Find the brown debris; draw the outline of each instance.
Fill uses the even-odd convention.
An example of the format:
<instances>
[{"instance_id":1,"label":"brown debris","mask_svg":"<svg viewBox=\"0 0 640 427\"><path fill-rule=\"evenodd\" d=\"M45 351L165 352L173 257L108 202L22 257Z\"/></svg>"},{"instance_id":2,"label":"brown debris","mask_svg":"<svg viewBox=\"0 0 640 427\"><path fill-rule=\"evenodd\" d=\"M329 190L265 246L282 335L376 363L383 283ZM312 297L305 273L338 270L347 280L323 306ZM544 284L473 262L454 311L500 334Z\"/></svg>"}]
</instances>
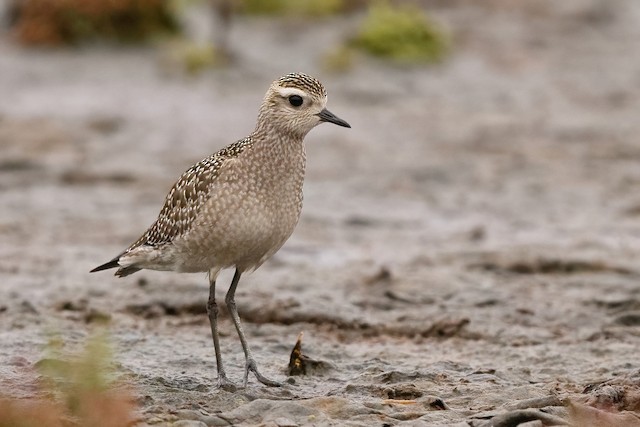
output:
<instances>
[{"instance_id":1,"label":"brown debris","mask_svg":"<svg viewBox=\"0 0 640 427\"><path fill-rule=\"evenodd\" d=\"M298 336L297 340L291 353L288 368L288 376L301 375L306 375L305 357L302 353L302 347L301 349L303 334L305 333L301 332Z\"/></svg>"},{"instance_id":2,"label":"brown debris","mask_svg":"<svg viewBox=\"0 0 640 427\"><path fill-rule=\"evenodd\" d=\"M297 338L296 344L292 350L288 367L288 376L294 376L311 375L320 374L333 368L330 363L323 361L310 358L302 353L302 339L305 332L300 332Z\"/></svg>"}]
</instances>

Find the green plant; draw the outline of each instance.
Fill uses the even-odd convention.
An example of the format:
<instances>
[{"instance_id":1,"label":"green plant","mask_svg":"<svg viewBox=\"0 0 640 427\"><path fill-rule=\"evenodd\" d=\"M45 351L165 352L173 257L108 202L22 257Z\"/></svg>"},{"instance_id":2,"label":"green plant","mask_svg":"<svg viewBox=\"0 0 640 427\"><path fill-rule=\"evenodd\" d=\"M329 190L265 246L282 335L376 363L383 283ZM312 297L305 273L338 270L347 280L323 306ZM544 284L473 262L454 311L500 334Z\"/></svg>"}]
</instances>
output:
<instances>
[{"instance_id":1,"label":"green plant","mask_svg":"<svg viewBox=\"0 0 640 427\"><path fill-rule=\"evenodd\" d=\"M123 42L135 42L147 40L157 34L178 32L178 24L175 7L167 0L16 0L16 15L14 24L14 30L18 40L25 44L42 45L72 44L94 39L108 39Z\"/></svg>"},{"instance_id":2,"label":"green plant","mask_svg":"<svg viewBox=\"0 0 640 427\"><path fill-rule=\"evenodd\" d=\"M241 5L241 11L247 14L262 15L279 15L298 16L315 17L332 15L344 11L348 0L242 0Z\"/></svg>"},{"instance_id":3,"label":"green plant","mask_svg":"<svg viewBox=\"0 0 640 427\"><path fill-rule=\"evenodd\" d=\"M440 61L448 51L448 39L442 30L417 7L410 5L393 6L385 1L378 1L371 6L355 37L351 42L352 46L372 55L393 60L402 63L426 63Z\"/></svg>"},{"instance_id":4,"label":"green plant","mask_svg":"<svg viewBox=\"0 0 640 427\"><path fill-rule=\"evenodd\" d=\"M209 69L226 67L231 62L232 58L229 54L216 48L212 43L199 43L184 39L177 39L163 45L163 65L172 72L183 73L192 76L196 76Z\"/></svg>"},{"instance_id":5,"label":"green plant","mask_svg":"<svg viewBox=\"0 0 640 427\"><path fill-rule=\"evenodd\" d=\"M54 427L71 426L94 427L126 427L132 425L135 420L133 398L123 385L114 379L114 373L111 367L111 352L103 333L89 338L81 355L74 355L65 351L62 342L57 339L51 340L47 348L47 356L36 364L43 377L40 390L49 397L39 400L23 400L0 397L0 427L38 427L43 426Z\"/></svg>"}]
</instances>

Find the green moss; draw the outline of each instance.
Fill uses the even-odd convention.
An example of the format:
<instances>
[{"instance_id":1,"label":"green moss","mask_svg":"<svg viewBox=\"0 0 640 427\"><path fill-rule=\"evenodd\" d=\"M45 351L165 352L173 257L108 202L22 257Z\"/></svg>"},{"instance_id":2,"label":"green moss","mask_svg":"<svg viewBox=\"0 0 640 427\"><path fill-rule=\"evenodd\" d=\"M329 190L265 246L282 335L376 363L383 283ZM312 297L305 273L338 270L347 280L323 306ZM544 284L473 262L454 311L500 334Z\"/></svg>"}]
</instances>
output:
<instances>
[{"instance_id":1,"label":"green moss","mask_svg":"<svg viewBox=\"0 0 640 427\"><path fill-rule=\"evenodd\" d=\"M277 15L296 16L315 17L326 16L336 14L345 10L347 0L242 0L241 10L246 14L263 15Z\"/></svg>"},{"instance_id":2,"label":"green moss","mask_svg":"<svg viewBox=\"0 0 640 427\"><path fill-rule=\"evenodd\" d=\"M392 6L385 1L380 1L371 6L355 38L351 41L354 47L372 55L403 63L428 63L440 61L448 51L448 39L442 30L435 24L418 8L412 5Z\"/></svg>"}]
</instances>

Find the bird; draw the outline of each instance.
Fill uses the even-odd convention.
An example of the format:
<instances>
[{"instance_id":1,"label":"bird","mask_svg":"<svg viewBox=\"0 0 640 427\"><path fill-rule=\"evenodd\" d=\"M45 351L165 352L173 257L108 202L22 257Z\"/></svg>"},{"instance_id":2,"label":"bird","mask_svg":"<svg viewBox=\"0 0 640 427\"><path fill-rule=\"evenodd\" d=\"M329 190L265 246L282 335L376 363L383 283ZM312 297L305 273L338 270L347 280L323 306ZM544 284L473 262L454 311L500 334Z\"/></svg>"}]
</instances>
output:
<instances>
[{"instance_id":1,"label":"bird","mask_svg":"<svg viewBox=\"0 0 640 427\"><path fill-rule=\"evenodd\" d=\"M95 268L91 272L117 268L115 276L124 277L144 269L166 271L208 273L209 295L206 306L213 340L217 369L217 387L225 389L236 389L235 384L228 379L222 360L218 330L218 308L215 296L216 279L222 269L236 268L224 300L240 340L245 358L243 387L247 386L250 371L262 385L277 387L283 385L260 374L244 332L236 306L235 293L242 274L255 270L278 251L293 233L301 214L306 160L304 137L316 126L325 122L348 128L348 123L327 110L327 91L318 79L303 73L290 73L273 82L268 89L260 106L254 131L248 136L225 147L188 168L171 188L157 218L141 237L113 259Z\"/></svg>"}]
</instances>

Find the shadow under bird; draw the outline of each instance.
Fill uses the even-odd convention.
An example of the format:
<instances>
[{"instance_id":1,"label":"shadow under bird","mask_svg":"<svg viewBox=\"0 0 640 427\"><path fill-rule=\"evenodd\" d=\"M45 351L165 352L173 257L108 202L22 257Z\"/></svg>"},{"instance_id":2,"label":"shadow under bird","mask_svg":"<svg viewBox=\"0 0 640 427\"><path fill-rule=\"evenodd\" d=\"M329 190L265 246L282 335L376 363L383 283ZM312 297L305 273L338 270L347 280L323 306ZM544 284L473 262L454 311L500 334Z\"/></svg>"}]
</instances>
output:
<instances>
[{"instance_id":1,"label":"shadow under bird","mask_svg":"<svg viewBox=\"0 0 640 427\"><path fill-rule=\"evenodd\" d=\"M326 110L327 94L325 88L317 79L303 73L293 73L284 76L271 84L260 107L255 130L248 137L231 144L194 165L181 175L168 194L158 217L142 236L114 259L95 268L91 272L117 268L116 276L123 277L144 269L184 272L208 272L210 288L207 306L216 357L219 387L235 387L228 379L222 363L217 322L218 309L215 297L216 278L222 269L235 267L235 272L225 300L242 345L245 357L244 387L247 383L249 372L253 372L259 382L269 386L282 385L260 374L246 339L234 299L236 288L242 273L256 269L279 250L292 233L299 219L303 197L302 191L305 171L305 151L303 140L308 132L323 121L350 128L350 124Z\"/></svg>"}]
</instances>

